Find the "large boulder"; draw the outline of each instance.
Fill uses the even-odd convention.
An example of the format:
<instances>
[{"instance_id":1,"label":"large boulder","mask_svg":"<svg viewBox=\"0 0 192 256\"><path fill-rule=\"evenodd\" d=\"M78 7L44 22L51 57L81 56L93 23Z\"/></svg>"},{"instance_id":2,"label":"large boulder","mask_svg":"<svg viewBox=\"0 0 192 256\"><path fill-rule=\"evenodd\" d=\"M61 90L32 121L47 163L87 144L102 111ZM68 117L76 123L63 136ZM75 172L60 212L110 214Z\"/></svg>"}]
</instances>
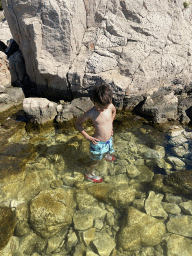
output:
<instances>
[{"instance_id":1,"label":"large boulder","mask_svg":"<svg viewBox=\"0 0 192 256\"><path fill-rule=\"evenodd\" d=\"M62 230L67 229L71 225L74 208L73 193L71 189L66 190L58 188L54 190L45 190L39 193L39 195L34 198L31 202L30 207L30 223L33 229L43 238L48 238L53 236Z\"/></svg>"},{"instance_id":2,"label":"large boulder","mask_svg":"<svg viewBox=\"0 0 192 256\"><path fill-rule=\"evenodd\" d=\"M171 87L181 81L178 88L182 89L191 79L191 66L192 50L191 33L192 27L190 22L191 6L184 8L182 1L175 2L166 0L157 0L153 3L149 0L144 3L138 0L134 1L110 0L94 0L86 1L80 0L72 1L68 0L58 1L39 1L3 0L3 6L13 37L19 45L26 64L26 70L32 82L37 84L37 92L45 97L48 95L60 97L73 94L74 97L88 95L92 86L101 83L105 83L113 89L117 105L121 106L134 96L135 102L131 101L131 105L138 104L138 97L145 94L152 94L159 87ZM171 118L175 111L174 106L167 118Z\"/></svg>"},{"instance_id":3,"label":"large boulder","mask_svg":"<svg viewBox=\"0 0 192 256\"><path fill-rule=\"evenodd\" d=\"M150 247L158 245L161 241L166 232L166 230L165 226L162 221L159 220L147 215L144 213L139 211L133 207L128 208L128 214L124 218L120 231L118 235L118 246L124 250L130 251L137 250L144 246Z\"/></svg>"}]
</instances>

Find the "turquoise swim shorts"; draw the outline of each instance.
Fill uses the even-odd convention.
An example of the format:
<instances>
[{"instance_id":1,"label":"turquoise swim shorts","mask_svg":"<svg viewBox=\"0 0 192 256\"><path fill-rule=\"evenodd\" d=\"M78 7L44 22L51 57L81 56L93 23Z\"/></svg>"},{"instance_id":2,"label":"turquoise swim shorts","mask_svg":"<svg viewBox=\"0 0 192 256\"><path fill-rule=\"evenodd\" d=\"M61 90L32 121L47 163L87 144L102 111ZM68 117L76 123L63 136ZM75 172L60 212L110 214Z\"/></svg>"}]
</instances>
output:
<instances>
[{"instance_id":1,"label":"turquoise swim shorts","mask_svg":"<svg viewBox=\"0 0 192 256\"><path fill-rule=\"evenodd\" d=\"M103 154L107 153L111 154L111 153L115 152L113 148L113 139L112 137L106 142L99 142L96 144L94 144L90 143L90 156L91 160L95 160L97 161L102 159L103 158Z\"/></svg>"}]
</instances>

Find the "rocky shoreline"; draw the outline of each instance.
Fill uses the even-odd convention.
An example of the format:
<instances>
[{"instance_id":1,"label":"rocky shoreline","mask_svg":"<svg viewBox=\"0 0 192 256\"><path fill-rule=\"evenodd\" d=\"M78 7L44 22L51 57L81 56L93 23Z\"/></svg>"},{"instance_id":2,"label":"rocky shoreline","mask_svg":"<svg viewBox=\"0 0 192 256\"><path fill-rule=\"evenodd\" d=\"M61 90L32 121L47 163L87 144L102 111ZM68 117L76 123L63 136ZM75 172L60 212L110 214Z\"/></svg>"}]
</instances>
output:
<instances>
[{"instance_id":1,"label":"rocky shoreline","mask_svg":"<svg viewBox=\"0 0 192 256\"><path fill-rule=\"evenodd\" d=\"M1 168L0 177L0 255L5 256L83 256L191 256L192 246L192 202L191 198L192 186L191 166L192 154L192 132L180 126L172 126L169 132L166 148L157 144L153 149L144 145L140 144L132 132L123 131L115 136L118 161L114 164L102 162L100 173L104 176L104 184L91 184L85 181L81 165L87 155L88 145L78 135L71 125L68 133L57 132L51 128L49 132L39 133L31 135L27 133L24 121L46 126L48 122L64 124L83 113L93 105L89 98L82 97L66 103L62 98L59 102L54 102L44 98L36 98L33 91L27 91L19 79L16 87L12 86L12 81L6 54L1 52L0 58L2 62L0 69L0 85L1 139L0 163ZM126 98L122 103L116 102L117 109L134 109L136 113L150 117L153 122L162 124L172 120L176 120L184 124L190 123L192 118L191 86L185 86L178 81L171 90L165 88L149 95ZM166 175L154 174L152 170L156 168L164 171ZM82 151L75 166L72 161ZM140 132L145 136L148 131L142 128ZM22 112L19 118L18 109Z\"/></svg>"}]
</instances>

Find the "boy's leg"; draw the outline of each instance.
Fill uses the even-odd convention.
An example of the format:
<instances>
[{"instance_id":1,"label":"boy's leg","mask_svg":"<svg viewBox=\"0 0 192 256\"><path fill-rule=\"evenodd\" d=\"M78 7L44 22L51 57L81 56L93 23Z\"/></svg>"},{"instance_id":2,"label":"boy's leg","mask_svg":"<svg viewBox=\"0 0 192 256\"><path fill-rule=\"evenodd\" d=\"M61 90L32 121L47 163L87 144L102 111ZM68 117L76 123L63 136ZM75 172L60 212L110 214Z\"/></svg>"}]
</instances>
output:
<instances>
[{"instance_id":1,"label":"boy's leg","mask_svg":"<svg viewBox=\"0 0 192 256\"><path fill-rule=\"evenodd\" d=\"M116 158L111 154L107 154L105 157L105 160L110 162L115 161Z\"/></svg>"},{"instance_id":2,"label":"boy's leg","mask_svg":"<svg viewBox=\"0 0 192 256\"><path fill-rule=\"evenodd\" d=\"M90 181L95 183L99 183L103 181L104 180L100 177L96 175L95 174L95 167L98 165L99 161L100 160L92 160L90 163L86 173L85 174L85 178Z\"/></svg>"}]
</instances>

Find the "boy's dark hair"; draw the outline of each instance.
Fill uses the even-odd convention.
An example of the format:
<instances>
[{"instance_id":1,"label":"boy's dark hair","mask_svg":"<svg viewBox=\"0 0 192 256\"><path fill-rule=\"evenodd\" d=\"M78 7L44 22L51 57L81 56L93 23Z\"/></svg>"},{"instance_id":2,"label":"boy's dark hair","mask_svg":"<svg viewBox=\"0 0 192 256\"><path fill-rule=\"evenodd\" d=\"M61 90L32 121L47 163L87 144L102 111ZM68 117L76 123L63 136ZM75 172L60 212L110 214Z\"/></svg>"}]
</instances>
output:
<instances>
[{"instance_id":1,"label":"boy's dark hair","mask_svg":"<svg viewBox=\"0 0 192 256\"><path fill-rule=\"evenodd\" d=\"M112 91L109 86L103 85L99 85L101 86L95 86L93 90L92 97L92 101L95 103L97 103L104 106L109 105L111 102L112 104L112 99L113 95Z\"/></svg>"}]
</instances>

